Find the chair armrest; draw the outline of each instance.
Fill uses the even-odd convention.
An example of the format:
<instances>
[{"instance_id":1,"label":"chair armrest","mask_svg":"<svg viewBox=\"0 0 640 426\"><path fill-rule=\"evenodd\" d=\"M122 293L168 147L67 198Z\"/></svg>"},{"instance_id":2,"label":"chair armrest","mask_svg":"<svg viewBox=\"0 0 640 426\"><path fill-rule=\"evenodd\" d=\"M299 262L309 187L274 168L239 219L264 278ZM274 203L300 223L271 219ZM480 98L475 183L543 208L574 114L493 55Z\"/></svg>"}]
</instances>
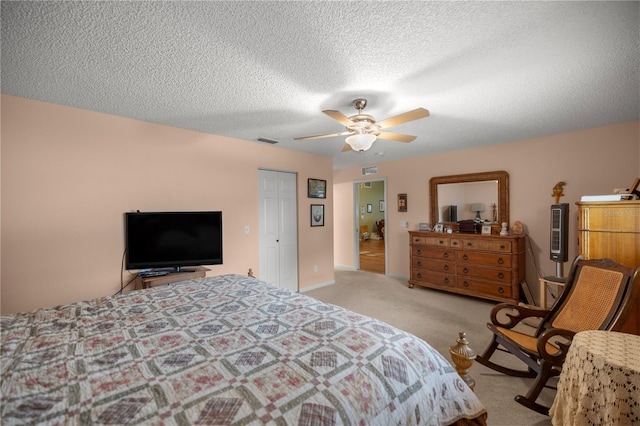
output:
<instances>
[{"instance_id":1,"label":"chair armrest","mask_svg":"<svg viewBox=\"0 0 640 426\"><path fill-rule=\"evenodd\" d=\"M569 330L557 328L551 328L544 331L539 337L537 341L537 346L538 352L542 358L556 366L561 366L563 363L573 339L576 333ZM547 352L547 344L550 344L557 348L557 352L551 353ZM562 338L561 340L557 340L558 337ZM555 340L550 340L555 338Z\"/></svg>"},{"instance_id":2,"label":"chair armrest","mask_svg":"<svg viewBox=\"0 0 640 426\"><path fill-rule=\"evenodd\" d=\"M495 306L494 307L491 312L491 322L495 325L508 329L510 329L526 318L536 317L543 318L549 314L550 310L544 309L533 308L525 306L506 303L502 303ZM507 322L501 322L497 315L504 310L515 311L517 312L504 312L504 315L508 318Z\"/></svg>"}]
</instances>

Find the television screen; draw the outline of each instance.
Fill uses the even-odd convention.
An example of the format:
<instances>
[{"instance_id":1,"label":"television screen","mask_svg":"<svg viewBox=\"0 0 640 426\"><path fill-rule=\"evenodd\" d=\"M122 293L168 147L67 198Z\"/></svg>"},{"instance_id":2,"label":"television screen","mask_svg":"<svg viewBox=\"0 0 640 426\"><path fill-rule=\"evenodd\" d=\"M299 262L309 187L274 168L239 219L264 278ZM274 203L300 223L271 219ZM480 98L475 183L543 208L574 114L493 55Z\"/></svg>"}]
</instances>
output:
<instances>
[{"instance_id":1,"label":"television screen","mask_svg":"<svg viewBox=\"0 0 640 426\"><path fill-rule=\"evenodd\" d=\"M194 266L222 264L222 212L149 212L125 213L126 269L169 268L179 269L185 266Z\"/></svg>"}]
</instances>

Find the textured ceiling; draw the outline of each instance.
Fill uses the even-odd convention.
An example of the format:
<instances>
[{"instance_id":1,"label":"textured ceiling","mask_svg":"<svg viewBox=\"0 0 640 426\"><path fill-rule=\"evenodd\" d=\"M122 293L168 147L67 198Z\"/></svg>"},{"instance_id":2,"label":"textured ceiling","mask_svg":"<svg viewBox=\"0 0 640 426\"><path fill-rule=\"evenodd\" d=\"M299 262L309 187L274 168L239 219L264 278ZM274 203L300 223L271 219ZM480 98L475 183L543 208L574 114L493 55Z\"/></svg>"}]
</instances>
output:
<instances>
[{"instance_id":1,"label":"textured ceiling","mask_svg":"<svg viewBox=\"0 0 640 426\"><path fill-rule=\"evenodd\" d=\"M333 157L335 169L523 139L640 119L640 2L262 2L255 1L211 2L1 2L2 33L1 82L3 93L251 141L263 138L279 141L279 146ZM333 108L349 115L356 113L350 102L360 96L370 101L365 111L380 120L422 106L430 111L430 117L389 129L394 132L418 135L410 144L378 140L367 153L341 152L345 137L297 141L293 137L341 132L345 129L320 111Z\"/></svg>"}]
</instances>

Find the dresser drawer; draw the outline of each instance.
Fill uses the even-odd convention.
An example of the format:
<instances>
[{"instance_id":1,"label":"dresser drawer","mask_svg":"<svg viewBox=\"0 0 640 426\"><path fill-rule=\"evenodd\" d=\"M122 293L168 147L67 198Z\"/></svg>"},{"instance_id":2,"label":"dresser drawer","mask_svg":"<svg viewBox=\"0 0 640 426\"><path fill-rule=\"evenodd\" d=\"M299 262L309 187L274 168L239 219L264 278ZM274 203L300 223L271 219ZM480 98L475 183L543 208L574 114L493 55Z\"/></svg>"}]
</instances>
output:
<instances>
[{"instance_id":1,"label":"dresser drawer","mask_svg":"<svg viewBox=\"0 0 640 426\"><path fill-rule=\"evenodd\" d=\"M427 247L412 247L412 257L418 257L438 259L445 260L451 260L455 259L455 251L448 249L443 249Z\"/></svg>"},{"instance_id":2,"label":"dresser drawer","mask_svg":"<svg viewBox=\"0 0 640 426\"><path fill-rule=\"evenodd\" d=\"M480 264L488 266L494 266L511 268L512 264L511 254L486 253L471 251L459 251L457 259L459 263L469 263Z\"/></svg>"},{"instance_id":3,"label":"dresser drawer","mask_svg":"<svg viewBox=\"0 0 640 426\"><path fill-rule=\"evenodd\" d=\"M437 259L427 258L418 258L420 259L415 259L412 263L415 267L432 271L454 274L455 272L455 263Z\"/></svg>"},{"instance_id":4,"label":"dresser drawer","mask_svg":"<svg viewBox=\"0 0 640 426\"><path fill-rule=\"evenodd\" d=\"M450 245L450 238L445 237L446 233L442 236L438 236L436 235L432 236L428 236L422 237L423 240L425 245L434 246L445 247L449 247Z\"/></svg>"},{"instance_id":5,"label":"dresser drawer","mask_svg":"<svg viewBox=\"0 0 640 426\"><path fill-rule=\"evenodd\" d=\"M463 239L460 249L471 250L494 251L498 252L511 253L512 249L512 242L509 240L495 240L473 239Z\"/></svg>"},{"instance_id":6,"label":"dresser drawer","mask_svg":"<svg viewBox=\"0 0 640 426\"><path fill-rule=\"evenodd\" d=\"M412 236L411 240L411 244L414 245L423 245L425 244L424 239L424 237L416 236Z\"/></svg>"},{"instance_id":7,"label":"dresser drawer","mask_svg":"<svg viewBox=\"0 0 640 426\"><path fill-rule=\"evenodd\" d=\"M460 277L478 278L485 279L501 283L512 283L512 271L495 268L490 268L467 264L460 264L457 269L457 272Z\"/></svg>"},{"instance_id":8,"label":"dresser drawer","mask_svg":"<svg viewBox=\"0 0 640 426\"><path fill-rule=\"evenodd\" d=\"M458 288L474 292L505 298L512 298L512 288L509 283L501 284L496 284L470 278L458 277L457 284Z\"/></svg>"},{"instance_id":9,"label":"dresser drawer","mask_svg":"<svg viewBox=\"0 0 640 426\"><path fill-rule=\"evenodd\" d=\"M454 274L441 273L432 271L422 270L413 270L411 279L419 284L426 284L435 286L440 287L445 287L456 288L456 278Z\"/></svg>"}]
</instances>

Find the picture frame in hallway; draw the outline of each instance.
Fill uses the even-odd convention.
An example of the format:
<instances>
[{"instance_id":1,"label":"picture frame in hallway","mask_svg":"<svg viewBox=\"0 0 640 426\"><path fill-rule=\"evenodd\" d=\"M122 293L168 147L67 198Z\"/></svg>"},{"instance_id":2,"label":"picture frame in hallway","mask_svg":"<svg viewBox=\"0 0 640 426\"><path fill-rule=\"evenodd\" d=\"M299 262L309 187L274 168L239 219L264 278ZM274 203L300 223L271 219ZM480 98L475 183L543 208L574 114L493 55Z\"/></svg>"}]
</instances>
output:
<instances>
[{"instance_id":1,"label":"picture frame in hallway","mask_svg":"<svg viewBox=\"0 0 640 426\"><path fill-rule=\"evenodd\" d=\"M326 198L326 180L309 178L308 181L308 198Z\"/></svg>"},{"instance_id":2,"label":"picture frame in hallway","mask_svg":"<svg viewBox=\"0 0 640 426\"><path fill-rule=\"evenodd\" d=\"M310 212L311 212L310 218L311 220L311 227L315 227L324 226L324 204L312 204Z\"/></svg>"}]
</instances>

